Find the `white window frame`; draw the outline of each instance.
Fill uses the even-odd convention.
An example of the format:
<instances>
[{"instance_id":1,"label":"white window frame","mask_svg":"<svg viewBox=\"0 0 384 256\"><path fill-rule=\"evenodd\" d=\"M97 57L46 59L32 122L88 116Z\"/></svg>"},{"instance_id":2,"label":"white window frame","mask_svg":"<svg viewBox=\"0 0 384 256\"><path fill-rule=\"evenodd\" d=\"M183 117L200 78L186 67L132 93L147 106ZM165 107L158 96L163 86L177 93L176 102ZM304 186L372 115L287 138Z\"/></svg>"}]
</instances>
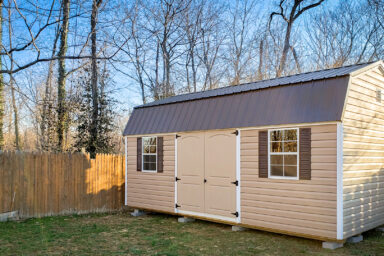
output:
<instances>
[{"instance_id":1,"label":"white window frame","mask_svg":"<svg viewBox=\"0 0 384 256\"><path fill-rule=\"evenodd\" d=\"M299 128L282 128L280 129L269 129L268 132L268 178L273 179L278 179L295 180L299 180ZM271 140L270 136L271 132L276 131L282 131L285 130L296 130L297 134L297 152L275 152L271 153L270 149L271 145ZM271 165L270 156L272 155L296 155L297 157L297 175L296 177L282 176L275 176L271 175Z\"/></svg>"},{"instance_id":2,"label":"white window frame","mask_svg":"<svg viewBox=\"0 0 384 256\"><path fill-rule=\"evenodd\" d=\"M157 173L157 169L158 155L157 157L158 149L158 140L157 136L145 136L147 137L142 137L142 168L142 172L155 173ZM144 139L148 139L149 138L156 138L156 153L144 153ZM154 170L145 170L144 167L144 155L155 155L156 157L156 165L155 163L156 169Z\"/></svg>"}]
</instances>

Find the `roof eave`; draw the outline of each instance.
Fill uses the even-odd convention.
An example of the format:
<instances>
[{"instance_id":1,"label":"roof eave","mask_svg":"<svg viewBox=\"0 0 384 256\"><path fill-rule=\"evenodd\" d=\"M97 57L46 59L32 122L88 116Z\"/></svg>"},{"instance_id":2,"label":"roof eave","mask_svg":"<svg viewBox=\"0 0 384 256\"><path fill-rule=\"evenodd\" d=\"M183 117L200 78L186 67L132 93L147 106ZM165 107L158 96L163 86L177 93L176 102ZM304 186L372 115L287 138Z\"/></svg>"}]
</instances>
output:
<instances>
[{"instance_id":1,"label":"roof eave","mask_svg":"<svg viewBox=\"0 0 384 256\"><path fill-rule=\"evenodd\" d=\"M378 66L379 66L381 72L384 74L384 64L383 60L379 60L379 61L374 62L364 67L350 73L349 75L352 77L358 76L359 75L369 70Z\"/></svg>"}]
</instances>

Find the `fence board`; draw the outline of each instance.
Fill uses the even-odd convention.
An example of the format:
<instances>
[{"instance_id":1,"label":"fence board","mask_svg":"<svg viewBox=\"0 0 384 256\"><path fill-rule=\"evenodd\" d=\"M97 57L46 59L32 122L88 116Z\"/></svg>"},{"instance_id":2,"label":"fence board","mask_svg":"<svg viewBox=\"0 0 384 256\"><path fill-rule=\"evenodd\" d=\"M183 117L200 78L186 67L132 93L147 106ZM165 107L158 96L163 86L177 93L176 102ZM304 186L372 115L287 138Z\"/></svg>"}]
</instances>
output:
<instances>
[{"instance_id":1,"label":"fence board","mask_svg":"<svg viewBox=\"0 0 384 256\"><path fill-rule=\"evenodd\" d=\"M98 154L95 159L90 159L89 154L77 153L72 154L62 153L0 152L0 213L18 210L21 218L57 215L72 213L84 213L110 211L121 209L124 202L124 177L125 163L123 155Z\"/></svg>"}]
</instances>

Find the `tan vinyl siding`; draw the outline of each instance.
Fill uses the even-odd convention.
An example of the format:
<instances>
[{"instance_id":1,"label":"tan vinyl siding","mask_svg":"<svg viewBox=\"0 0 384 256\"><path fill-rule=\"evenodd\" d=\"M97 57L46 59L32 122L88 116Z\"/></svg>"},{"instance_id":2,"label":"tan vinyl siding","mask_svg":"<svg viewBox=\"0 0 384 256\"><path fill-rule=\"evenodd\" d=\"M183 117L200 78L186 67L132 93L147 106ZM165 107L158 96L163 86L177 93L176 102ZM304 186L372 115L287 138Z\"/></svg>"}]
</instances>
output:
<instances>
[{"instance_id":1,"label":"tan vinyl siding","mask_svg":"<svg viewBox=\"0 0 384 256\"><path fill-rule=\"evenodd\" d=\"M310 127L311 129L312 150L311 161L312 176L311 180L282 180L263 178L258 177L258 130L241 130L241 223L266 228L282 230L289 232L300 233L304 235L324 237L332 239L336 239L336 162L336 133L337 127L335 123L330 125L318 125Z\"/></svg>"},{"instance_id":2,"label":"tan vinyl siding","mask_svg":"<svg viewBox=\"0 0 384 256\"><path fill-rule=\"evenodd\" d=\"M131 137L127 138L128 146L127 148L128 152L128 160L127 191L127 200L128 206L150 209L169 212L174 212L174 197L175 147L175 138L173 134L168 136L163 136L164 144L163 148L164 156L164 168L163 173L152 173L138 172L136 159L137 151L137 138Z\"/></svg>"},{"instance_id":3,"label":"tan vinyl siding","mask_svg":"<svg viewBox=\"0 0 384 256\"><path fill-rule=\"evenodd\" d=\"M344 213L344 237L346 238L366 231L384 223L384 115L384 110L383 103L376 102L376 90L380 89L384 91L384 77L379 69L375 68L352 78L348 93L343 121L344 129L343 152L343 183Z\"/></svg>"}]
</instances>

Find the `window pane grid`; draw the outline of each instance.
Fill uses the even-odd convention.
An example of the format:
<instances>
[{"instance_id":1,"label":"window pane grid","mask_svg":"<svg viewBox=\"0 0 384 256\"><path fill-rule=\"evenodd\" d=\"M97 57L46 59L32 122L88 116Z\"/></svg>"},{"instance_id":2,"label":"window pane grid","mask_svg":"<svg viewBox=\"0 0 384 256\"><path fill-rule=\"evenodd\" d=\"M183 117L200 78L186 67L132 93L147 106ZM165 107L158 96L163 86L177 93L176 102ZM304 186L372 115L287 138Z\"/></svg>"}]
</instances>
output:
<instances>
[{"instance_id":1,"label":"window pane grid","mask_svg":"<svg viewBox=\"0 0 384 256\"><path fill-rule=\"evenodd\" d=\"M142 150L143 166L143 171L147 171L156 172L157 170L157 137L144 137L142 138L143 144Z\"/></svg>"},{"instance_id":2,"label":"window pane grid","mask_svg":"<svg viewBox=\"0 0 384 256\"><path fill-rule=\"evenodd\" d=\"M297 175L298 159L298 150L297 129L288 129L286 130L273 130L269 132L269 155L270 175L275 177L279 177L296 178L298 174Z\"/></svg>"}]
</instances>

